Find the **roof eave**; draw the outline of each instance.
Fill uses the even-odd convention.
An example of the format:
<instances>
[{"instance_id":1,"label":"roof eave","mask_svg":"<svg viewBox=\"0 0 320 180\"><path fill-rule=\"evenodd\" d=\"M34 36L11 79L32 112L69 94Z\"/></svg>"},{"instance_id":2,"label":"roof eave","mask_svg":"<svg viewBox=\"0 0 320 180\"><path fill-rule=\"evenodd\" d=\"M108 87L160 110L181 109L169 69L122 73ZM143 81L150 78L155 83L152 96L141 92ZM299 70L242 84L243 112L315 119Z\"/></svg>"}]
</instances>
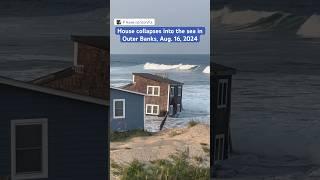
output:
<instances>
[{"instance_id":1,"label":"roof eave","mask_svg":"<svg viewBox=\"0 0 320 180\"><path fill-rule=\"evenodd\" d=\"M110 89L119 90L120 91L129 93L138 95L142 96L146 96L146 94L133 91L132 91L125 89L113 87L110 87Z\"/></svg>"},{"instance_id":2,"label":"roof eave","mask_svg":"<svg viewBox=\"0 0 320 180\"><path fill-rule=\"evenodd\" d=\"M91 103L105 106L109 106L109 101L101 99L88 96L81 95L65 91L58 90L41 86L16 80L3 77L0 77L0 84L2 84L18 88L29 90L33 91L47 94L52 95L63 97L67 98L81 101Z\"/></svg>"}]
</instances>

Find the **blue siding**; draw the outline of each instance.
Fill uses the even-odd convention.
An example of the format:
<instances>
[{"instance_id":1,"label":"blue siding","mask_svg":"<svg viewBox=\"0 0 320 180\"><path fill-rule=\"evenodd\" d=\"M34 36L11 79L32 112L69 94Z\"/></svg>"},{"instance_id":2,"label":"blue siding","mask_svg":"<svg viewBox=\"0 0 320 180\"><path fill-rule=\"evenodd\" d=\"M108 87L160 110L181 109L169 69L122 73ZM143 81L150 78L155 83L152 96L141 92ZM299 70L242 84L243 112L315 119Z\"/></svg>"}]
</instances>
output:
<instances>
[{"instance_id":1,"label":"blue siding","mask_svg":"<svg viewBox=\"0 0 320 180\"><path fill-rule=\"evenodd\" d=\"M86 179L104 180L107 178L108 144L107 140L108 118L108 110L106 106L83 102L66 98L45 94L4 85L0 85L0 169L0 175L11 175L10 154L10 120L17 119L44 118L48 118L48 147L49 179Z\"/></svg>"},{"instance_id":2,"label":"blue siding","mask_svg":"<svg viewBox=\"0 0 320 180\"><path fill-rule=\"evenodd\" d=\"M111 89L110 102L110 112L111 126L112 130L127 130L140 129L144 129L144 97L145 96L132 93L122 91L114 89ZM113 100L115 99L125 99L125 118L123 119L113 119Z\"/></svg>"}]
</instances>

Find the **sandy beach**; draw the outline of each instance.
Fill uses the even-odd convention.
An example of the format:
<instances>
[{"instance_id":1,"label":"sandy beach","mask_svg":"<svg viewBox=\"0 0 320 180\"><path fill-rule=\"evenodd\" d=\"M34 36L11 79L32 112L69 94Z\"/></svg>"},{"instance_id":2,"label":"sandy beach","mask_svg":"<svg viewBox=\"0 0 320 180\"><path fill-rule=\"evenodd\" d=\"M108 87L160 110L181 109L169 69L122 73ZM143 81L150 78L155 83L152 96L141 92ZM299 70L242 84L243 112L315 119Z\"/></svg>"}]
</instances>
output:
<instances>
[{"instance_id":1,"label":"sandy beach","mask_svg":"<svg viewBox=\"0 0 320 180\"><path fill-rule=\"evenodd\" d=\"M198 166L209 167L210 165L210 157L209 152L210 144L210 126L203 124L198 124L192 127L169 129L159 132L151 136L141 137L136 137L123 142L111 142L110 147L110 156L111 162L115 162L118 164L125 165L135 160L146 163L152 161L162 159L169 159L170 156L176 154L180 152L188 152L189 161L198 165ZM116 177L111 175L111 179L119 179ZM197 159L201 159L201 162L197 161Z\"/></svg>"}]
</instances>

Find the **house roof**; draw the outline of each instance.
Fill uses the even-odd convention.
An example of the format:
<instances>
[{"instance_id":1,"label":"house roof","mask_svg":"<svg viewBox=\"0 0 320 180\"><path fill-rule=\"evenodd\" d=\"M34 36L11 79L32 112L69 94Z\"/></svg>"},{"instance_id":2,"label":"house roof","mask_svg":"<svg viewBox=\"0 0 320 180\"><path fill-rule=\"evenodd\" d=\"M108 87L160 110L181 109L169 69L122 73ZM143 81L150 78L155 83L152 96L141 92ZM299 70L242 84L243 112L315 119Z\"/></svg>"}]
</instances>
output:
<instances>
[{"instance_id":1,"label":"house roof","mask_svg":"<svg viewBox=\"0 0 320 180\"><path fill-rule=\"evenodd\" d=\"M158 75L154 75L149 73L131 73L134 75L143 77L147 79L150 79L155 81L162 82L170 84L180 84L182 85L183 83L176 81L172 80L168 78L163 77Z\"/></svg>"},{"instance_id":2,"label":"house roof","mask_svg":"<svg viewBox=\"0 0 320 180\"><path fill-rule=\"evenodd\" d=\"M73 71L72 67L71 67L64 69L57 72L52 73L30 81L30 83L32 83L40 85L51 82L52 81L62 78L70 76L74 74L74 69Z\"/></svg>"},{"instance_id":3,"label":"house roof","mask_svg":"<svg viewBox=\"0 0 320 180\"><path fill-rule=\"evenodd\" d=\"M8 85L14 87L25 89L38 92L52 95L59 96L71 99L73 99L85 102L97 104L107 106L109 106L109 102L106 100L105 100L98 98L91 97L64 91L54 89L41 86L16 80L15 80L0 76L0 84Z\"/></svg>"},{"instance_id":4,"label":"house roof","mask_svg":"<svg viewBox=\"0 0 320 180\"><path fill-rule=\"evenodd\" d=\"M87 96L101 99L108 100L109 88L108 82L106 81L100 80L95 84L100 84L100 85L94 88L89 88L88 85L89 84L93 82L92 79L86 79L83 74L79 73L76 73L72 67L70 67L60 71L38 78L28 82L36 85L55 89L81 95L83 96ZM103 85L99 83L105 83L105 85L101 86ZM81 81L81 83L78 82Z\"/></svg>"},{"instance_id":5,"label":"house roof","mask_svg":"<svg viewBox=\"0 0 320 180\"><path fill-rule=\"evenodd\" d=\"M236 69L222 65L214 63L210 63L212 75L232 75L236 73Z\"/></svg>"},{"instance_id":6,"label":"house roof","mask_svg":"<svg viewBox=\"0 0 320 180\"><path fill-rule=\"evenodd\" d=\"M113 87L109 87L112 89L121 91L134 94L141 95L142 96L146 96L146 94L133 91L132 91L125 89Z\"/></svg>"},{"instance_id":7,"label":"house roof","mask_svg":"<svg viewBox=\"0 0 320 180\"><path fill-rule=\"evenodd\" d=\"M82 36L72 35L71 38L72 40L77 42L86 44L92 46L102 49L108 49L110 48L109 44L110 38L109 36Z\"/></svg>"}]
</instances>

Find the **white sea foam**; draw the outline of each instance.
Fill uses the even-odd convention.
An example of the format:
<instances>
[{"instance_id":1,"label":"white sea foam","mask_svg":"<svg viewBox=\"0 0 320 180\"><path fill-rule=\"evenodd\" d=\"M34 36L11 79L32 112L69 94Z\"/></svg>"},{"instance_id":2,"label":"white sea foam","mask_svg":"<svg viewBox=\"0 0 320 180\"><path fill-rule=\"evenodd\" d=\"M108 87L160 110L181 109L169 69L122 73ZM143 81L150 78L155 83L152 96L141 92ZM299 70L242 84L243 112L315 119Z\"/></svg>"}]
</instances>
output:
<instances>
[{"instance_id":1,"label":"white sea foam","mask_svg":"<svg viewBox=\"0 0 320 180\"><path fill-rule=\"evenodd\" d=\"M320 168L316 168L312 170L309 172L309 177L315 177L320 178Z\"/></svg>"},{"instance_id":2,"label":"white sea foam","mask_svg":"<svg viewBox=\"0 0 320 180\"><path fill-rule=\"evenodd\" d=\"M210 88L209 84L207 85L184 85L183 90L183 109L178 118L168 117L164 125L163 129L182 127L186 127L191 120L207 124L210 124L210 98L208 97L210 93ZM155 132L159 131L160 124L164 117L146 117L145 122L145 129L150 132Z\"/></svg>"},{"instance_id":3,"label":"white sea foam","mask_svg":"<svg viewBox=\"0 0 320 180\"><path fill-rule=\"evenodd\" d=\"M207 66L203 71L203 73L210 74L210 66Z\"/></svg>"},{"instance_id":4,"label":"white sea foam","mask_svg":"<svg viewBox=\"0 0 320 180\"><path fill-rule=\"evenodd\" d=\"M224 9L214 10L211 12L211 19L214 18L212 19L216 20L226 15L227 13L228 15L231 11L230 8L226 7L222 8Z\"/></svg>"},{"instance_id":5,"label":"white sea foam","mask_svg":"<svg viewBox=\"0 0 320 180\"><path fill-rule=\"evenodd\" d=\"M215 19L219 19L222 24L231 25L244 25L256 22L261 19L264 18L271 16L278 12L264 11L245 10L243 11L233 11L227 7L224 8L220 10L216 10L211 14L213 14L211 18Z\"/></svg>"},{"instance_id":6,"label":"white sea foam","mask_svg":"<svg viewBox=\"0 0 320 180\"><path fill-rule=\"evenodd\" d=\"M297 35L299 35L303 37L310 38L319 38L320 36L320 15L317 15L315 14L308 18L308 19L300 28L297 32Z\"/></svg>"},{"instance_id":7,"label":"white sea foam","mask_svg":"<svg viewBox=\"0 0 320 180\"><path fill-rule=\"evenodd\" d=\"M198 67L198 65L181 64L172 65L162 64L151 63L147 63L144 65L144 69L149 70L169 70L173 69L184 70L192 70Z\"/></svg>"},{"instance_id":8,"label":"white sea foam","mask_svg":"<svg viewBox=\"0 0 320 180\"><path fill-rule=\"evenodd\" d=\"M224 24L237 25L243 25L255 22L262 18L264 18L268 17L272 15L277 12L256 11L251 10L248 10L244 11L239 11L227 13L222 19L222 23Z\"/></svg>"}]
</instances>

